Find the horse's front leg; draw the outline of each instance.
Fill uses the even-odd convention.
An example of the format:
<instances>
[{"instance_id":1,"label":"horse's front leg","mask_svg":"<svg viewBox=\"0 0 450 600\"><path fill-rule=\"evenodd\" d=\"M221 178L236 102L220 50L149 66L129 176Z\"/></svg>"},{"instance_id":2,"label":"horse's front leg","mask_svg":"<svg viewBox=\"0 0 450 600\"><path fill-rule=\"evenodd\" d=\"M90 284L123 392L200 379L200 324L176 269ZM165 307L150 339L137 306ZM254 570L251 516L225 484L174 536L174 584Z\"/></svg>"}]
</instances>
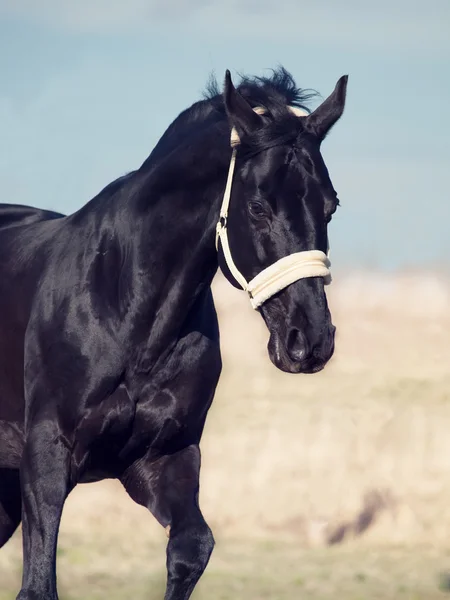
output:
<instances>
[{"instance_id":1,"label":"horse's front leg","mask_svg":"<svg viewBox=\"0 0 450 600\"><path fill-rule=\"evenodd\" d=\"M22 493L23 543L24 556L22 587L17 600L57 600L56 577L56 552L57 538L63 506L69 491L70 454L55 420L47 414L32 425L27 437L20 470Z\"/></svg>"},{"instance_id":2,"label":"horse's front leg","mask_svg":"<svg viewBox=\"0 0 450 600\"><path fill-rule=\"evenodd\" d=\"M167 550L167 562L168 578L165 600L188 600L196 584L207 566L214 544L213 535L202 514L198 504L200 457L200 451L198 445L192 445L174 454L164 457L158 461L146 464L145 459L134 464L124 475L122 482L130 495L135 501L149 509L163 526L167 528L169 539Z\"/></svg>"},{"instance_id":3,"label":"horse's front leg","mask_svg":"<svg viewBox=\"0 0 450 600\"><path fill-rule=\"evenodd\" d=\"M165 600L188 600L197 582L205 570L214 546L214 539L211 531L203 517L198 504L200 453L198 446L192 446L186 450L169 466L167 474L167 492L162 500L162 508L170 517L170 525L169 542L167 548L167 559L168 579Z\"/></svg>"}]
</instances>

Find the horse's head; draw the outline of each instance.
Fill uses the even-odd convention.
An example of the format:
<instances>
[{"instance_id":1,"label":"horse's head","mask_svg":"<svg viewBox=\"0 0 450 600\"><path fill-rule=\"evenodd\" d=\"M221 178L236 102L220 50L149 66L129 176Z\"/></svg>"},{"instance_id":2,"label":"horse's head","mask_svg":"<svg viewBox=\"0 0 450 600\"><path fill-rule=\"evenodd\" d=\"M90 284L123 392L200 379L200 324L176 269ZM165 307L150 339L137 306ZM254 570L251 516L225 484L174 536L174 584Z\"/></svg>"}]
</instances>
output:
<instances>
[{"instance_id":1,"label":"horse's head","mask_svg":"<svg viewBox=\"0 0 450 600\"><path fill-rule=\"evenodd\" d=\"M346 97L347 75L339 79L334 91L313 113L298 116L283 103L275 101L256 112L245 98L245 89L241 95L235 88L227 71L224 95L226 111L233 130L235 165L231 167L224 203L218 228L219 240L219 263L224 274L232 284L249 292L253 305L259 309L270 332L268 349L271 360L281 370L294 373L312 373L321 370L333 355L335 328L332 323L324 287L329 278L327 254L328 248L327 227L339 203L320 150L321 143L331 128L342 115Z\"/></svg>"}]
</instances>

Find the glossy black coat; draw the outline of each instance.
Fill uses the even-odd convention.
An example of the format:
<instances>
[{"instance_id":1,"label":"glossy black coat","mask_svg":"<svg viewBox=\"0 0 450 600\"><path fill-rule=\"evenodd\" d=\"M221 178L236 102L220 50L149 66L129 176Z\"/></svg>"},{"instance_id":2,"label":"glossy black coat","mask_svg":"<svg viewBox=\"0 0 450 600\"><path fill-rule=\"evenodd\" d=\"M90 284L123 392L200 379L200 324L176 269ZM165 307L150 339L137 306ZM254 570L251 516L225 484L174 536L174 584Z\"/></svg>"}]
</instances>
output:
<instances>
[{"instance_id":1,"label":"glossy black coat","mask_svg":"<svg viewBox=\"0 0 450 600\"><path fill-rule=\"evenodd\" d=\"M215 541L198 505L201 434L221 370L218 324L210 287L219 263L231 283L235 284L215 247L215 231L230 158L230 125L236 126L241 138L229 214L229 242L237 266L248 279L279 258L295 251L327 248L327 224L338 203L320 152L320 143L344 110L346 77L340 79L333 94L310 116L300 119L287 112L286 104L301 105L305 97L283 69L268 79L244 79L236 91L227 72L224 95L215 91L176 118L142 167L112 183L77 212L69 216L12 205L0 205L0 547L23 520L24 564L21 600L56 600L55 555L60 518L66 496L77 483L117 477L135 501L147 507L164 527L171 526L167 554L167 600L187 600L208 561ZM312 278L296 282L260 307L270 332L269 355L277 367L290 372L315 372L324 366L334 351L334 334L322 279ZM261 118L250 109L263 104L269 112Z\"/></svg>"}]
</instances>

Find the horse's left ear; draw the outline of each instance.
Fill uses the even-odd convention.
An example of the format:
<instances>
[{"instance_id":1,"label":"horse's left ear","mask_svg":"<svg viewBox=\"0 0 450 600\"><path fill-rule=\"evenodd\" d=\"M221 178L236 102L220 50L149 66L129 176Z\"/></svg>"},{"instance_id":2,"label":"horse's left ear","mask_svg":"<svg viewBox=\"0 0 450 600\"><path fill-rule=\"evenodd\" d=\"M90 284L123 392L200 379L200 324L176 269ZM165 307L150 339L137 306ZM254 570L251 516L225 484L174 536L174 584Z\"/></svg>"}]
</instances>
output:
<instances>
[{"instance_id":1,"label":"horse's left ear","mask_svg":"<svg viewBox=\"0 0 450 600\"><path fill-rule=\"evenodd\" d=\"M307 128L313 133L322 141L334 125L342 115L345 107L346 94L348 75L343 75L338 81L333 92L318 108L305 118Z\"/></svg>"},{"instance_id":2,"label":"horse's left ear","mask_svg":"<svg viewBox=\"0 0 450 600\"><path fill-rule=\"evenodd\" d=\"M250 105L245 99L235 88L232 82L230 72L228 69L225 76L224 93L224 102L226 110L231 126L235 127L239 136L247 135L256 129L262 126L262 118L256 113L255 113Z\"/></svg>"}]
</instances>

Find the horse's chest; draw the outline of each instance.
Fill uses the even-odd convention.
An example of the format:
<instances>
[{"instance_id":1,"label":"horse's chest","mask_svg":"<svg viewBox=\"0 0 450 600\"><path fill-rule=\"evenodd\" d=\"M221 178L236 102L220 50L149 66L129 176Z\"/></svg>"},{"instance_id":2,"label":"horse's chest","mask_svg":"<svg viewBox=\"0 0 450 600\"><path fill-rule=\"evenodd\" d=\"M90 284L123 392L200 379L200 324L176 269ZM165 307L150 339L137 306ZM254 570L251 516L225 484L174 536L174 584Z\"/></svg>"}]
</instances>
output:
<instances>
[{"instance_id":1,"label":"horse's chest","mask_svg":"<svg viewBox=\"0 0 450 600\"><path fill-rule=\"evenodd\" d=\"M130 439L127 445L139 450L139 454L143 454L151 448L160 452L172 451L198 441L207 410L207 404L202 397L196 396L174 394L172 389L167 388L155 389L151 395L140 398L137 404Z\"/></svg>"},{"instance_id":2,"label":"horse's chest","mask_svg":"<svg viewBox=\"0 0 450 600\"><path fill-rule=\"evenodd\" d=\"M132 443L141 443L148 448L152 447L161 451L171 450L175 447L196 443L199 441L207 413L212 400L219 377L221 365L218 353L209 345L209 353L204 351L188 364L185 356L180 358L180 364L174 365L173 357L168 365L150 382L142 387L139 391L133 425Z\"/></svg>"},{"instance_id":3,"label":"horse's chest","mask_svg":"<svg viewBox=\"0 0 450 600\"><path fill-rule=\"evenodd\" d=\"M94 419L92 413L82 428L93 444L88 441L80 447L90 446L89 464L98 464L100 468L121 470L150 451L160 454L171 453L200 440L206 415L214 395L221 368L220 352L218 340L210 338L199 332L191 332L178 343L174 351L147 376L138 374L131 368L123 389L101 407L102 420Z\"/></svg>"},{"instance_id":4,"label":"horse's chest","mask_svg":"<svg viewBox=\"0 0 450 600\"><path fill-rule=\"evenodd\" d=\"M136 391L137 402L133 425L132 443L141 443L148 448L152 447L164 452L186 444L197 443L200 438L207 412L212 401L221 370L221 364L218 341L210 339L196 332L180 343L167 361L153 376L150 381L143 383ZM185 348L189 341L189 348Z\"/></svg>"}]
</instances>

